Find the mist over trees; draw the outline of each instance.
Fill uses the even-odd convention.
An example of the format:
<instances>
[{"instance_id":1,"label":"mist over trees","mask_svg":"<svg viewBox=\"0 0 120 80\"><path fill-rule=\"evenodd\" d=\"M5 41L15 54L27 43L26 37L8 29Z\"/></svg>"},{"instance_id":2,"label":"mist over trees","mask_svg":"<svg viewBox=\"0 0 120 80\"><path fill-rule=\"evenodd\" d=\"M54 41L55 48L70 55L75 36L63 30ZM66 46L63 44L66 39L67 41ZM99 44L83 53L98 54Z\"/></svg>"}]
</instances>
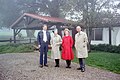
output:
<instances>
[{"instance_id":1,"label":"mist over trees","mask_svg":"<svg viewBox=\"0 0 120 80\"><path fill-rule=\"evenodd\" d=\"M101 21L97 21L102 17L107 17L112 15L116 15L117 13L117 9L119 9L119 4L120 4L119 0L117 1L118 0L0 0L0 22L3 26L4 27L8 27L22 14L26 12L33 13L35 13L43 15L49 15L53 17L61 17L63 18L70 17L68 18L78 21L84 20L82 21L85 23L87 19L85 18L88 18L89 26L94 26L92 25L99 24L97 23ZM116 1L118 2L116 3L115 3Z\"/></svg>"},{"instance_id":2,"label":"mist over trees","mask_svg":"<svg viewBox=\"0 0 120 80\"><path fill-rule=\"evenodd\" d=\"M10 25L21 15L26 12L30 13L34 13L42 15L48 15L54 17L66 18L72 20L77 21L77 22L82 24L83 26L88 27L88 35L89 37L91 33L90 32L89 27L95 27L100 25L104 23L111 24L112 24L118 20L116 19L115 21L114 17L118 16L120 12L120 1L118 0L0 0L0 27L5 27L9 28Z\"/></svg>"}]
</instances>

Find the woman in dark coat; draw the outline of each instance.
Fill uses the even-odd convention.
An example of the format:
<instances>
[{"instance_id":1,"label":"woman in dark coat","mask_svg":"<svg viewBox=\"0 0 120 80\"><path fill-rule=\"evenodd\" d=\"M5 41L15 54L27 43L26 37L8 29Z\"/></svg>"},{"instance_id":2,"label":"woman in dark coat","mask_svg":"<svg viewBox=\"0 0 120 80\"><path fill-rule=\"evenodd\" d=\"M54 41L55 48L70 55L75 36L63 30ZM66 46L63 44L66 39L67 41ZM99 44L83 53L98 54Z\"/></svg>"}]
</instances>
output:
<instances>
[{"instance_id":1,"label":"woman in dark coat","mask_svg":"<svg viewBox=\"0 0 120 80\"><path fill-rule=\"evenodd\" d=\"M72 68L70 67L71 63L71 60L75 59L74 58L74 54L72 50L73 42L73 40L71 36L70 37L70 33L69 29L66 28L64 31L65 36L62 38L62 59L65 60L66 60L67 66L66 68Z\"/></svg>"}]
</instances>

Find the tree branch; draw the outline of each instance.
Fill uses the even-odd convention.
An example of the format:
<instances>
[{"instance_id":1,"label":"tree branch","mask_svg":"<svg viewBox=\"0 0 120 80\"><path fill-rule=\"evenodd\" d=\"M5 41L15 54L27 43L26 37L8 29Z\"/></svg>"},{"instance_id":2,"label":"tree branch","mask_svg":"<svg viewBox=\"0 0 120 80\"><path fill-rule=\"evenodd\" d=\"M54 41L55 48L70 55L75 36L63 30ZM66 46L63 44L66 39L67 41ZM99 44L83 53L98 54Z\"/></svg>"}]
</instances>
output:
<instances>
[{"instance_id":1,"label":"tree branch","mask_svg":"<svg viewBox=\"0 0 120 80\"><path fill-rule=\"evenodd\" d=\"M107 2L108 4L109 0L107 0L102 4L101 5L98 9L98 14L99 12L104 5L106 5Z\"/></svg>"}]
</instances>

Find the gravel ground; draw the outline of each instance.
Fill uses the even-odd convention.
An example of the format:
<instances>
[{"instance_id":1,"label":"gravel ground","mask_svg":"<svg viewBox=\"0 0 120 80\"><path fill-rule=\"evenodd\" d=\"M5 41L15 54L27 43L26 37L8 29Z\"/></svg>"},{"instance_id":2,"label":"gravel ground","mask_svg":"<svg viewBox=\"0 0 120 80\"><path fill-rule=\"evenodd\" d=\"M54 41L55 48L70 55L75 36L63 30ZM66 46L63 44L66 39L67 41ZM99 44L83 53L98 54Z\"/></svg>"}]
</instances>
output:
<instances>
[{"instance_id":1,"label":"gravel ground","mask_svg":"<svg viewBox=\"0 0 120 80\"><path fill-rule=\"evenodd\" d=\"M0 80L120 80L120 74L116 74L111 72L99 69L87 66L86 67L86 72L82 73L81 71L77 71L76 69L79 65L75 63L72 63L71 67L72 67L71 69L67 69L65 68L66 66L65 61L61 60L60 63L60 68L56 68L54 67L55 63L54 65L54 60L52 60L48 58L48 63L49 67L45 67L41 68L37 67L39 66L39 53L37 52L33 52L35 53L20 53L1 54L0 57Z\"/></svg>"}]
</instances>

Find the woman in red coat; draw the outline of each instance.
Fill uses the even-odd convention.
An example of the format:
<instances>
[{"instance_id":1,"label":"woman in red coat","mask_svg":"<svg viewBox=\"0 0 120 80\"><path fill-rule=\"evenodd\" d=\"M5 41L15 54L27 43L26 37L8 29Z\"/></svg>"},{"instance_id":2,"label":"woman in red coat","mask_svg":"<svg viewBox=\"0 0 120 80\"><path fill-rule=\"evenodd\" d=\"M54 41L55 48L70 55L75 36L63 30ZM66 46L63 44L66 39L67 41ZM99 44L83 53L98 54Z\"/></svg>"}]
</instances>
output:
<instances>
[{"instance_id":1,"label":"woman in red coat","mask_svg":"<svg viewBox=\"0 0 120 80\"><path fill-rule=\"evenodd\" d=\"M71 36L70 37L70 33L69 29L65 29L64 31L64 35L65 35L62 39L62 59L65 60L66 60L67 67L65 68L72 68L70 67L71 63L71 60L75 59L74 58L74 54L72 50L73 42L73 40Z\"/></svg>"}]
</instances>

